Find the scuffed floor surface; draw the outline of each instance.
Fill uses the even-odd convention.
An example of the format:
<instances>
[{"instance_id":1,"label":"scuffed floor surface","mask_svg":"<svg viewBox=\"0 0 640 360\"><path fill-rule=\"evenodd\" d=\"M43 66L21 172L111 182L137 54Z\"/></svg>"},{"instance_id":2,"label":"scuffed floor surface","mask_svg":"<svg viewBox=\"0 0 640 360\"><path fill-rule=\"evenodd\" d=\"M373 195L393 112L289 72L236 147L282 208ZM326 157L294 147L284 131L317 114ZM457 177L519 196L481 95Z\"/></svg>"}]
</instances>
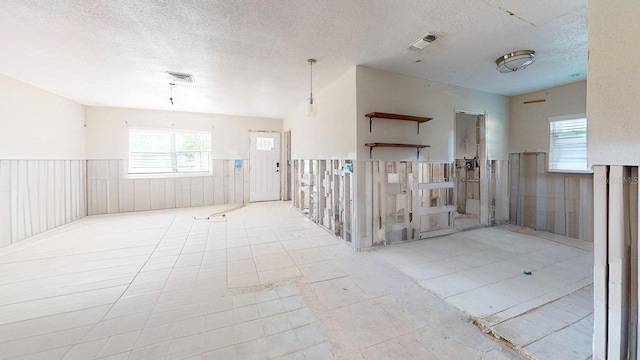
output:
<instances>
[{"instance_id":1,"label":"scuffed floor surface","mask_svg":"<svg viewBox=\"0 0 640 360\"><path fill-rule=\"evenodd\" d=\"M0 249L0 359L242 359L515 359L519 357L492 338L482 333L462 314L381 259L376 253L358 253L325 232L285 203L271 202L250 205L209 221L194 220L194 216L206 216L224 208L213 207L89 217L24 242Z\"/></svg>"},{"instance_id":2,"label":"scuffed floor surface","mask_svg":"<svg viewBox=\"0 0 640 360\"><path fill-rule=\"evenodd\" d=\"M472 230L432 239L401 244L375 250L379 255L402 272L411 277L420 285L438 295L447 302L475 319L488 330L512 344L521 353L531 358L542 360L582 360L591 358L593 319L592 271L593 261L592 244L552 234L511 226Z\"/></svg>"}]
</instances>

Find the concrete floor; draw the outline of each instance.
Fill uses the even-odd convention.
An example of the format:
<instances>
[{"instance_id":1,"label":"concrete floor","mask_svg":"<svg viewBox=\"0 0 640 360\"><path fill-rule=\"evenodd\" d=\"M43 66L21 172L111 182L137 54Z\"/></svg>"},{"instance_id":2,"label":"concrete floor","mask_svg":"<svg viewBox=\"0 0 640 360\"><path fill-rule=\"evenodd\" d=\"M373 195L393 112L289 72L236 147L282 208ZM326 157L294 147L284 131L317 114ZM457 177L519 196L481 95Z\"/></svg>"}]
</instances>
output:
<instances>
[{"instance_id":1,"label":"concrete floor","mask_svg":"<svg viewBox=\"0 0 640 360\"><path fill-rule=\"evenodd\" d=\"M521 353L533 358L542 360L571 359L587 359L591 358L593 319L593 296L592 292L593 266L592 244L544 232L537 232L514 226L504 226L467 231L428 240L412 242L376 249L379 255L422 286L441 297L448 303L472 317L487 330L511 343Z\"/></svg>"},{"instance_id":2,"label":"concrete floor","mask_svg":"<svg viewBox=\"0 0 640 360\"><path fill-rule=\"evenodd\" d=\"M460 312L395 268L378 252L358 253L325 232L284 202L270 202L250 205L209 221L194 220L194 216L203 216L220 211L222 206L89 217L0 250L0 359L335 359L519 359L517 355L490 336L485 335Z\"/></svg>"}]
</instances>

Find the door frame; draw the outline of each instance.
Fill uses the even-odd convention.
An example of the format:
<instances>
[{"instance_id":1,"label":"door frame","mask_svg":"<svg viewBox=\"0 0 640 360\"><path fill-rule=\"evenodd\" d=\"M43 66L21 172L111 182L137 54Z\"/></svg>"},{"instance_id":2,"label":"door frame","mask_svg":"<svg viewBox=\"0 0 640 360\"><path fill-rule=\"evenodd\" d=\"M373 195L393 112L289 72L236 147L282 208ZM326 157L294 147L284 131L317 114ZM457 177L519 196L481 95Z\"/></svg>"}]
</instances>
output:
<instances>
[{"instance_id":1,"label":"door frame","mask_svg":"<svg viewBox=\"0 0 640 360\"><path fill-rule=\"evenodd\" d=\"M484 116L480 124L480 133L481 139L479 139L481 145L478 151L478 155L480 166L480 186L480 206L478 219L481 226L489 226L490 201L488 200L489 194L489 186L490 166L487 160L487 144L486 140L487 130L486 128L487 112L483 112L463 110L454 110L454 120L453 143L453 157L454 165L455 167L457 136L457 114L463 114L479 116ZM454 201L457 205L457 188L454 192ZM452 226L454 226L453 221L452 222Z\"/></svg>"},{"instance_id":2,"label":"door frame","mask_svg":"<svg viewBox=\"0 0 640 360\"><path fill-rule=\"evenodd\" d=\"M282 188L281 191L281 199L284 201L288 201L292 200L293 186L294 183L293 178L293 168L291 148L291 138L292 130L288 129L282 132L281 143L282 141L282 155L281 157L282 161L281 172L284 173L284 176L281 175Z\"/></svg>"}]
</instances>

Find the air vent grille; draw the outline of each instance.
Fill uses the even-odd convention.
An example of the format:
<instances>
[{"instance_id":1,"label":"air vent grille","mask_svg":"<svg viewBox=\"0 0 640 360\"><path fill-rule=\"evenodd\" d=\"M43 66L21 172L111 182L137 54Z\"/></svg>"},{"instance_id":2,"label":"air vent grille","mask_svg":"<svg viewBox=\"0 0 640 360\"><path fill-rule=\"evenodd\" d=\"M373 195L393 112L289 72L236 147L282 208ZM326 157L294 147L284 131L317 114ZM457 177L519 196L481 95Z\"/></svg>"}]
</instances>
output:
<instances>
[{"instance_id":1,"label":"air vent grille","mask_svg":"<svg viewBox=\"0 0 640 360\"><path fill-rule=\"evenodd\" d=\"M192 74L173 72L168 71L170 72L166 72L173 78L171 79L177 82L189 83L193 83L196 81L195 80Z\"/></svg>"}]
</instances>

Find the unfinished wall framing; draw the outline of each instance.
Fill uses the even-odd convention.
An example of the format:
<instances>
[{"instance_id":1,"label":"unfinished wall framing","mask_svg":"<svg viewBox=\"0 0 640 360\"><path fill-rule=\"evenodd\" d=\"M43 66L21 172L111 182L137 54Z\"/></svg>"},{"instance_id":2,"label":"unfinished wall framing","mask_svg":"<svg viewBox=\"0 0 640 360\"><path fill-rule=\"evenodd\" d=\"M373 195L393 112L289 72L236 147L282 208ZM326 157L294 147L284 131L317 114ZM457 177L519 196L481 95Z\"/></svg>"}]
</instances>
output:
<instances>
[{"instance_id":1,"label":"unfinished wall framing","mask_svg":"<svg viewBox=\"0 0 640 360\"><path fill-rule=\"evenodd\" d=\"M84 160L0 160L0 247L11 244L81 218L87 215L86 204L86 173Z\"/></svg>"},{"instance_id":2,"label":"unfinished wall framing","mask_svg":"<svg viewBox=\"0 0 640 360\"><path fill-rule=\"evenodd\" d=\"M453 232L453 213L456 209L453 176L454 163L442 162L392 161L375 160L358 162L358 168L365 170L365 187L366 211L360 214L365 215L365 231L360 234L365 248L369 244L373 246L386 245L414 239L421 239L445 234Z\"/></svg>"},{"instance_id":3,"label":"unfinished wall framing","mask_svg":"<svg viewBox=\"0 0 640 360\"><path fill-rule=\"evenodd\" d=\"M594 324L593 359L636 359L638 354L639 335L638 326L640 322L638 307L639 290L638 281L638 260L639 197L638 166L594 166L594 232L595 239L594 248Z\"/></svg>"},{"instance_id":4,"label":"unfinished wall framing","mask_svg":"<svg viewBox=\"0 0 640 360\"><path fill-rule=\"evenodd\" d=\"M212 175L203 176L179 177L129 178L126 173L126 160L87 160L87 182L88 214L91 215L188 207L248 202L249 191L248 160L242 160L242 167L235 167L235 160L212 160Z\"/></svg>"},{"instance_id":5,"label":"unfinished wall framing","mask_svg":"<svg viewBox=\"0 0 640 360\"><path fill-rule=\"evenodd\" d=\"M353 207L354 191L352 183L352 179L354 168L351 160L293 160L293 205L313 221L327 229L350 244L353 240Z\"/></svg>"},{"instance_id":6,"label":"unfinished wall framing","mask_svg":"<svg viewBox=\"0 0 640 360\"><path fill-rule=\"evenodd\" d=\"M392 161L374 160L357 162L357 168L364 172L362 183L364 196L361 201L359 216L359 249L366 249L373 246L386 245L405 241L424 239L447 234L457 231L455 224L458 214L456 202L457 192L454 162ZM481 212L488 222L480 224L484 226L509 223L508 205L509 201L507 172L508 162L504 160L490 160L482 168L482 175L487 177L484 181L487 200Z\"/></svg>"},{"instance_id":7,"label":"unfinished wall framing","mask_svg":"<svg viewBox=\"0 0 640 360\"><path fill-rule=\"evenodd\" d=\"M592 225L594 219L593 206L593 174L547 173L547 165L546 154L542 152L531 152L529 153L514 153L510 155L510 185L511 189L510 208L511 223L539 230L543 230L587 241L593 241L594 237Z\"/></svg>"}]
</instances>

